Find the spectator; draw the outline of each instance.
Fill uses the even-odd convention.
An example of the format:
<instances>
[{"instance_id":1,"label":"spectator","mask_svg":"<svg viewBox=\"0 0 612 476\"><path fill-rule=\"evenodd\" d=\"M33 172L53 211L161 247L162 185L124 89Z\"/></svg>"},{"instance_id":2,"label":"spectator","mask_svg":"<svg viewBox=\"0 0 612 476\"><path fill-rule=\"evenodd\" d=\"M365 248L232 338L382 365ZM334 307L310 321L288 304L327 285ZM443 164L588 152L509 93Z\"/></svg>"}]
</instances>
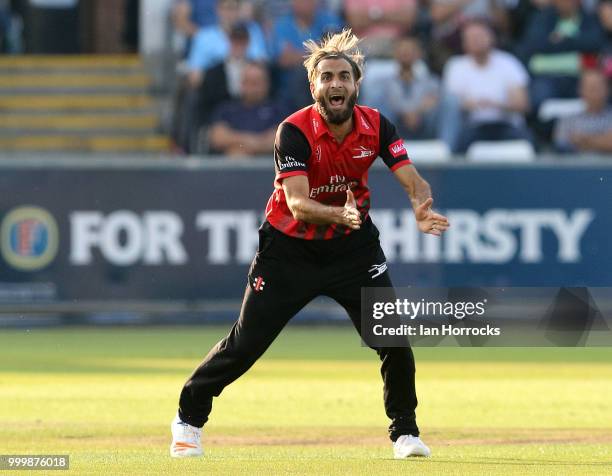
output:
<instances>
[{"instance_id":1,"label":"spectator","mask_svg":"<svg viewBox=\"0 0 612 476\"><path fill-rule=\"evenodd\" d=\"M278 69L277 85L283 97L292 108L299 108L311 103L306 73L302 64L305 53L303 42L313 38L317 39L322 37L326 34L340 29L341 21L338 16L320 7L316 0L291 0L291 13L281 17L274 24L270 40L270 51Z\"/></svg>"},{"instance_id":2,"label":"spectator","mask_svg":"<svg viewBox=\"0 0 612 476\"><path fill-rule=\"evenodd\" d=\"M240 93L240 85L242 70L247 62L247 50L249 42L248 29L244 23L236 23L229 31L230 52L224 60L219 62L204 73L201 85L186 86L178 99L180 107L177 107L173 135L176 145L185 153L191 153L200 151L203 145L200 132L201 128L209 124L212 113L219 104L233 98L238 98Z\"/></svg>"},{"instance_id":3,"label":"spectator","mask_svg":"<svg viewBox=\"0 0 612 476\"><path fill-rule=\"evenodd\" d=\"M593 152L612 153L612 109L608 104L609 91L606 76L598 70L587 70L583 73L580 83L580 95L587 109L582 113L560 119L554 131L554 140L555 148L561 152Z\"/></svg>"},{"instance_id":4,"label":"spectator","mask_svg":"<svg viewBox=\"0 0 612 476\"><path fill-rule=\"evenodd\" d=\"M218 0L177 0L173 6L172 17L175 29L189 38L192 38L201 27L214 26L217 22L217 15L215 7Z\"/></svg>"},{"instance_id":5,"label":"spectator","mask_svg":"<svg viewBox=\"0 0 612 476\"><path fill-rule=\"evenodd\" d=\"M393 41L411 31L416 22L418 11L418 0L344 0L344 8L347 22L357 36L363 39L364 47L368 56L387 57L392 50Z\"/></svg>"},{"instance_id":6,"label":"spectator","mask_svg":"<svg viewBox=\"0 0 612 476\"><path fill-rule=\"evenodd\" d=\"M506 8L508 16L508 28L509 38L511 42L510 47L513 48L516 43L522 38L529 22L532 16L537 12L549 6L552 0L506 0Z\"/></svg>"},{"instance_id":7,"label":"spectator","mask_svg":"<svg viewBox=\"0 0 612 476\"><path fill-rule=\"evenodd\" d=\"M395 42L394 48L396 68L392 71L375 76L375 84L369 83L362 85L362 96L364 103L377 109L396 124L402 137L414 139L426 139L433 138L436 133L436 124L439 94L439 80L431 74L422 59L422 50L419 40L413 37L404 37Z\"/></svg>"},{"instance_id":8,"label":"spectator","mask_svg":"<svg viewBox=\"0 0 612 476\"><path fill-rule=\"evenodd\" d=\"M596 15L586 13L581 9L580 0L553 0L552 5L535 14L530 20L527 30L517 50L518 55L527 64L532 77L530 92L531 100L535 113L547 98L568 98L575 97L582 62L585 54L593 54L598 51L605 39Z\"/></svg>"},{"instance_id":9,"label":"spectator","mask_svg":"<svg viewBox=\"0 0 612 476\"><path fill-rule=\"evenodd\" d=\"M252 0L253 10L253 16L256 21L262 25L267 33L271 33L273 27L277 20L292 13L292 2L289 0ZM314 3L318 5L319 9L331 12L337 15L339 14L342 0L313 0Z\"/></svg>"},{"instance_id":10,"label":"spectator","mask_svg":"<svg viewBox=\"0 0 612 476\"><path fill-rule=\"evenodd\" d=\"M448 59L453 55L461 53L461 32L464 24L472 20L484 20L498 30L505 33L508 28L508 17L503 0L431 0L430 12L432 23L431 33L432 39L432 45L430 49L430 62L435 72L441 72Z\"/></svg>"},{"instance_id":11,"label":"spectator","mask_svg":"<svg viewBox=\"0 0 612 476\"><path fill-rule=\"evenodd\" d=\"M217 7L218 24L202 28L195 34L187 62L189 81L192 87L197 87L202 83L203 71L226 58L230 50L230 45L228 33L233 25L241 21L240 2L236 0L218 0ZM254 22L247 22L246 24L249 34L249 43L247 49L247 55L251 60L258 61L267 59L267 53L264 36L260 27Z\"/></svg>"},{"instance_id":12,"label":"spectator","mask_svg":"<svg viewBox=\"0 0 612 476\"><path fill-rule=\"evenodd\" d=\"M462 32L462 39L465 55L452 58L447 64L444 74L444 88L448 96L442 109L442 121L447 131L445 138L449 143L449 147L456 152L465 152L471 143L481 140L486 141L522 139L531 139L523 117L529 107L527 91L528 75L521 63L512 55L494 48L494 36L489 26L482 22L472 21L465 25ZM466 116L467 122L462 121L459 109ZM449 127L456 127L452 133L447 132Z\"/></svg>"},{"instance_id":13,"label":"spectator","mask_svg":"<svg viewBox=\"0 0 612 476\"><path fill-rule=\"evenodd\" d=\"M603 0L599 6L598 13L600 22L604 30L606 37L605 43L601 51L599 61L601 68L608 79L612 79L612 0Z\"/></svg>"},{"instance_id":14,"label":"spectator","mask_svg":"<svg viewBox=\"0 0 612 476\"><path fill-rule=\"evenodd\" d=\"M255 63L250 63L243 69L241 85L241 95L239 100L229 101L220 105L214 114L211 123L209 138L212 152L220 153L233 157L240 157L272 153L276 129L286 112L276 103L269 100L269 81L268 72L265 66Z\"/></svg>"},{"instance_id":15,"label":"spectator","mask_svg":"<svg viewBox=\"0 0 612 476\"><path fill-rule=\"evenodd\" d=\"M247 51L249 41L248 30L244 24L239 23L233 26L229 33L230 43L230 53L225 59L206 71L202 85L199 90L198 119L198 124L208 124L211 116L218 105L231 99L236 99L240 98L242 74L244 69L248 62Z\"/></svg>"}]
</instances>

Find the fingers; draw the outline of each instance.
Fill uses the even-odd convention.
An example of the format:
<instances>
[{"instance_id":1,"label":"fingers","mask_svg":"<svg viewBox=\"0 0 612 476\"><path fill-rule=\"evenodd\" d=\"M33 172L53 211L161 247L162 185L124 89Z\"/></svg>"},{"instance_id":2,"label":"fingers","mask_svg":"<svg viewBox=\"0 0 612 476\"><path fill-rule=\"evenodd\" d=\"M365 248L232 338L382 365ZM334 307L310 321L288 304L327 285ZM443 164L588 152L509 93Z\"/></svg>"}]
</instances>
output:
<instances>
[{"instance_id":1,"label":"fingers","mask_svg":"<svg viewBox=\"0 0 612 476\"><path fill-rule=\"evenodd\" d=\"M449 227L450 225L447 221L446 223L442 222L434 222L432 226L433 229L440 231L446 231Z\"/></svg>"},{"instance_id":2,"label":"fingers","mask_svg":"<svg viewBox=\"0 0 612 476\"><path fill-rule=\"evenodd\" d=\"M354 230L359 229L362 223L361 217L359 212L356 208L346 207L343 214L344 216L344 224Z\"/></svg>"},{"instance_id":3,"label":"fingers","mask_svg":"<svg viewBox=\"0 0 612 476\"><path fill-rule=\"evenodd\" d=\"M450 227L447 217L444 216L440 214L433 212L432 213L430 217L430 219L434 221L433 222L441 224L445 224Z\"/></svg>"}]
</instances>

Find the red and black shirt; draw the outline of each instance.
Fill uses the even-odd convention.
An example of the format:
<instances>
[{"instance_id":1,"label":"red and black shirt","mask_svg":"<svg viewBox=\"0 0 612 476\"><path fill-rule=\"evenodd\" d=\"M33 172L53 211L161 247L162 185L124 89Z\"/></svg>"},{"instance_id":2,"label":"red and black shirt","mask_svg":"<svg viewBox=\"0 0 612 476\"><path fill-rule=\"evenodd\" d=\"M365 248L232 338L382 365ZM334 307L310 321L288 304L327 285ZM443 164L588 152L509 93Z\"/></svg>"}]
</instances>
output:
<instances>
[{"instance_id":1,"label":"red and black shirt","mask_svg":"<svg viewBox=\"0 0 612 476\"><path fill-rule=\"evenodd\" d=\"M337 224L319 225L295 220L288 207L281 183L284 178L297 175L307 175L310 189L309 197L325 205L344 206L346 199L346 189L351 188L363 220L367 217L370 206L370 192L367 184L369 168L379 155L392 172L411 162L393 124L376 110L363 106L355 106L353 116L354 128L341 144L337 143L317 109L312 105L296 112L283 121L278 128L275 143L275 189L267 204L265 217L272 226L290 236L306 239L329 239L348 234L352 231L349 227Z\"/></svg>"}]
</instances>

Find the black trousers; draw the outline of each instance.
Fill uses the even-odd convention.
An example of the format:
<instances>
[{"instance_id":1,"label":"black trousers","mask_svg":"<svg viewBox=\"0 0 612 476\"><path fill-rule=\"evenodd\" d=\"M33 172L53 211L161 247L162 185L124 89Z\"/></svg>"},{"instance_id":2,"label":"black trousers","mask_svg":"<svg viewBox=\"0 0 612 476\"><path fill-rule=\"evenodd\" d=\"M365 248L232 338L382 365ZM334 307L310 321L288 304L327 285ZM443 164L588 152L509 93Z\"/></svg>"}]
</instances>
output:
<instances>
[{"instance_id":1,"label":"black trousers","mask_svg":"<svg viewBox=\"0 0 612 476\"><path fill-rule=\"evenodd\" d=\"M374 267L386 261L378 239L378 231L368 218L360 230L345 237L328 240L306 240L290 237L275 229L267 222L260 228L258 251L249 271L248 282L239 318L226 338L216 344L188 380L182 390L179 405L179 417L192 426L202 427L207 421L212 408L213 397L219 396L224 388L247 371L267 349L292 317L309 302L319 295L329 296L345 308L358 332L361 327L361 287L393 287L386 267ZM393 442L402 434L419 435L415 413L417 402L415 387L415 365L411 348L375 348L381 360L381 373L384 384L384 401L386 413L392 422L388 429Z\"/></svg>"}]
</instances>

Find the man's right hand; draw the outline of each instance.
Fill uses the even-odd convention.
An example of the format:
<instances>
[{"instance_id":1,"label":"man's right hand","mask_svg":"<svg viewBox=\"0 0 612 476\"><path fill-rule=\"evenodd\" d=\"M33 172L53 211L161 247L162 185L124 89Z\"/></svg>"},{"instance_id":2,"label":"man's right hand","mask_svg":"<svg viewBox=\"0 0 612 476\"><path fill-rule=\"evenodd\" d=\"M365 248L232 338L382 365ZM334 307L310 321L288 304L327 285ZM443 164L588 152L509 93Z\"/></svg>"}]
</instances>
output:
<instances>
[{"instance_id":1,"label":"man's right hand","mask_svg":"<svg viewBox=\"0 0 612 476\"><path fill-rule=\"evenodd\" d=\"M356 202L353 194L350 188L347 192L347 198L341 214L341 219L340 223L349 227L352 229L356 230L360 228L362 222L360 214L356 206Z\"/></svg>"}]
</instances>

